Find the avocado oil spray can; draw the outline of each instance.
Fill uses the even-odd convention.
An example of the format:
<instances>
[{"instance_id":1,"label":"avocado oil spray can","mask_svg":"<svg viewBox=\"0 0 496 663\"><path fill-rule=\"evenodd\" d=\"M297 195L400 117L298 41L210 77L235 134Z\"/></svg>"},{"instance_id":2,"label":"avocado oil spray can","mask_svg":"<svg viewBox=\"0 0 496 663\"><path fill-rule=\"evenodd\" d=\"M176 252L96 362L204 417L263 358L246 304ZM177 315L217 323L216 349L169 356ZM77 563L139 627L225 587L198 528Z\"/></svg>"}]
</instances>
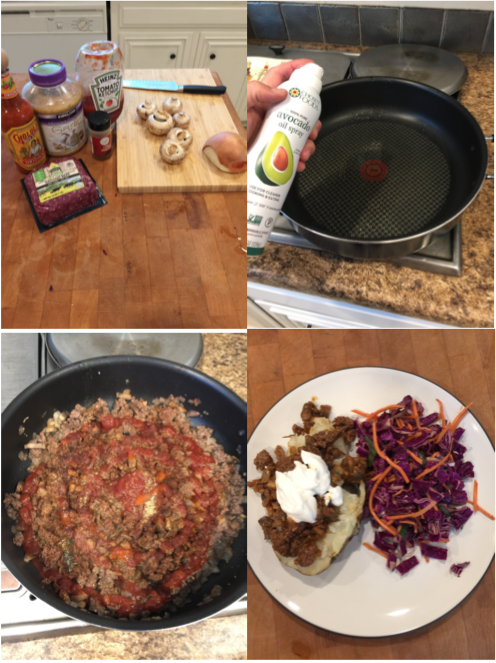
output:
<instances>
[{"instance_id":1,"label":"avocado oil spray can","mask_svg":"<svg viewBox=\"0 0 496 663\"><path fill-rule=\"evenodd\" d=\"M248 243L247 248L247 256L257 256L262 254L272 229L294 179L301 153L321 113L320 93L322 86L323 69L315 64L308 64L293 72L289 80L278 87L288 91L288 96L282 101L269 107L262 126L248 153L247 171L248 175L247 218Z\"/></svg>"}]
</instances>

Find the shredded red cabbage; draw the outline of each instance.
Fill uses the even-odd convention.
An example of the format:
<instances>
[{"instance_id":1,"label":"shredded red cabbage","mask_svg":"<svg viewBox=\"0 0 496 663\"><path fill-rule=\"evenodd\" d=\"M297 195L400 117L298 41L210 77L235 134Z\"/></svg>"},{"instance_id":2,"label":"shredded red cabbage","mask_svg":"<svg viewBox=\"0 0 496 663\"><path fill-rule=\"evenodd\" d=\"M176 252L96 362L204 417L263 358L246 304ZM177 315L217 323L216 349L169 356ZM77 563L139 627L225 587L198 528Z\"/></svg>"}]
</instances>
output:
<instances>
[{"instance_id":1,"label":"shredded red cabbage","mask_svg":"<svg viewBox=\"0 0 496 663\"><path fill-rule=\"evenodd\" d=\"M419 564L418 558L414 555L404 560L399 564L396 565L396 569L402 576L409 572L414 567Z\"/></svg>"},{"instance_id":2,"label":"shredded red cabbage","mask_svg":"<svg viewBox=\"0 0 496 663\"><path fill-rule=\"evenodd\" d=\"M388 555L387 565L391 570L395 568L403 575L419 562L414 556L401 560L415 548L418 542L423 541L420 547L422 556L443 560L447 559L447 548L443 547L441 541L449 538L452 529L460 530L474 512L467 505L468 496L464 488L464 480L474 476L473 464L464 460L466 448L460 441L465 429L457 427L453 435L449 429L440 440L436 441L442 430L438 413L425 415L423 406L415 400L420 426L416 425L412 397L408 395L398 404L403 407L388 410L379 415L376 420L377 443L381 452L403 470L409 479L409 483L405 482L400 472L394 468L390 472L391 482L382 482L374 494L373 508L378 518L391 523L397 531L396 536L384 530L374 518L372 522L375 531L374 546ZM368 459L369 468L374 475L384 472L388 467L387 461L376 453L373 442L373 421L358 420L354 421L357 434L357 454ZM415 520L416 525L400 520L388 521L393 516L412 514L435 503L435 507L431 508ZM370 517L369 498L375 482L366 480L367 498L362 518ZM428 468L433 467L451 451L452 458L428 474L418 478ZM408 453L415 455L421 464Z\"/></svg>"},{"instance_id":3,"label":"shredded red cabbage","mask_svg":"<svg viewBox=\"0 0 496 663\"><path fill-rule=\"evenodd\" d=\"M454 573L457 577L461 577L460 576L464 568L465 568L471 563L469 562L464 562L466 563L457 564L453 564L450 568L450 572Z\"/></svg>"}]
</instances>

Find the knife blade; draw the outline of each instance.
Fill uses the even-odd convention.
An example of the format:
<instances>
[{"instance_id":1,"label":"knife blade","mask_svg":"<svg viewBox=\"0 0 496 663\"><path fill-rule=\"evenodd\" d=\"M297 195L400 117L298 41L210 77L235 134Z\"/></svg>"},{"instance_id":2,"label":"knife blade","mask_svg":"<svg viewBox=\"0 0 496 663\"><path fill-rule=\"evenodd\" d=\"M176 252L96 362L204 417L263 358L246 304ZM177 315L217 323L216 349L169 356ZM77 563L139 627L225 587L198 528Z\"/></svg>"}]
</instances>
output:
<instances>
[{"instance_id":1,"label":"knife blade","mask_svg":"<svg viewBox=\"0 0 496 663\"><path fill-rule=\"evenodd\" d=\"M218 95L224 94L227 91L225 86L184 85L180 85L176 82L170 81L144 80L133 80L127 79L123 81L123 87L128 88L148 90L181 92L191 94Z\"/></svg>"}]
</instances>

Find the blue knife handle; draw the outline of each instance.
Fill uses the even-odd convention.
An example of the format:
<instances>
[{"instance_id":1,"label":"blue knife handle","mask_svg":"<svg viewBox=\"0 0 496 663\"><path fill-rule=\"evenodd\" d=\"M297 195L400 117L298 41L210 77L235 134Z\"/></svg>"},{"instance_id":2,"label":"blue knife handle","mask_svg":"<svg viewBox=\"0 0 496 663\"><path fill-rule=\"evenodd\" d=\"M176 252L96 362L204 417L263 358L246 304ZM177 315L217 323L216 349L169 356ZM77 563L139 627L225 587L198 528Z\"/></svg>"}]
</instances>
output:
<instances>
[{"instance_id":1,"label":"blue knife handle","mask_svg":"<svg viewBox=\"0 0 496 663\"><path fill-rule=\"evenodd\" d=\"M226 92L226 86L214 86L192 85L183 85L182 88L182 92L186 93L195 94L199 94L220 95Z\"/></svg>"}]
</instances>

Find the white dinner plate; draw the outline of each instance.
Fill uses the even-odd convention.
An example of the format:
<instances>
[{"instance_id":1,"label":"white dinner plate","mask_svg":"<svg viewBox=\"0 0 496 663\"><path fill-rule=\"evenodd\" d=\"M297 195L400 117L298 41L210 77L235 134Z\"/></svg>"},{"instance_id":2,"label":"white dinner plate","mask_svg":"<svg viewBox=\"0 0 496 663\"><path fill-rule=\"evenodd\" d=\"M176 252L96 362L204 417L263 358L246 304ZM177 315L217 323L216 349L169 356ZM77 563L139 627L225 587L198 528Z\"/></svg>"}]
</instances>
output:
<instances>
[{"instance_id":1,"label":"white dinner plate","mask_svg":"<svg viewBox=\"0 0 496 663\"><path fill-rule=\"evenodd\" d=\"M338 634L359 637L381 637L403 634L427 625L444 616L461 603L476 587L488 569L494 555L494 522L480 513L473 514L461 531L451 530L447 561L430 559L428 563L416 552L419 564L405 576L386 568L386 560L363 546L364 542L373 543L373 529L369 519L362 523L359 535L351 539L343 551L327 570L314 577L307 577L283 565L276 557L269 542L265 541L258 520L266 514L259 495L248 489L248 562L255 575L272 597L293 614L316 626ZM332 405L331 420L337 416L357 416L350 412L354 409L371 412L410 395L423 404L427 415L438 410L436 398L441 400L448 420L452 420L464 405L451 394L437 385L416 375L393 369L370 367L357 367L333 372L313 379L287 394L269 410L254 430L248 445L248 481L260 476L253 463L255 456L264 448L273 453L278 443L287 448L287 435L291 434L293 423L301 423L300 415L303 404L315 397L319 403ZM476 418L469 412L460 424L466 430L460 442L467 447L464 460L473 462L475 477L478 482L478 503L492 514L494 507L494 450L486 433ZM458 578L448 570L452 563L471 562ZM474 478L464 481L468 497L472 499Z\"/></svg>"}]
</instances>

